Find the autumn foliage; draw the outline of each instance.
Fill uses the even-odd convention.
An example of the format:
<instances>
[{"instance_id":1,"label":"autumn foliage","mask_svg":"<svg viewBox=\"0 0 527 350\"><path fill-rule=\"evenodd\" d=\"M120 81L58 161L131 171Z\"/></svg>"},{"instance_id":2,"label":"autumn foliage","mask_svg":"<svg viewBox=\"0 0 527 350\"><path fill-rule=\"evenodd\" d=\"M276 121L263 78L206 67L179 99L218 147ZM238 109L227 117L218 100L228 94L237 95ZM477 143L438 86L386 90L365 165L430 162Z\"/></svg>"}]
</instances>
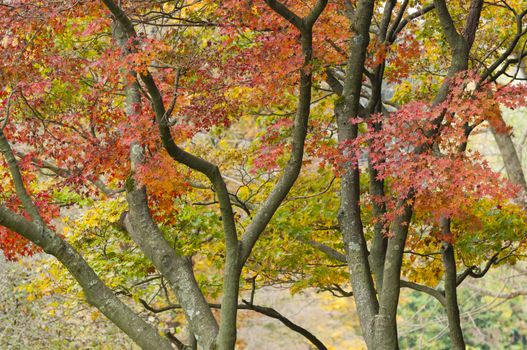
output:
<instances>
[{"instance_id":1,"label":"autumn foliage","mask_svg":"<svg viewBox=\"0 0 527 350\"><path fill-rule=\"evenodd\" d=\"M211 300L225 292L223 277L236 269L233 279L243 288L286 283L294 293L308 287L333 291L349 284L350 270L333 262L350 263L349 246L338 208L345 184L353 178L355 220L362 226L354 231L370 248L376 239L387 242L406 229L402 244L418 254L407 257L401 248L398 278L436 288L445 272L439 260L422 269L422 254L439 251L447 244L457 249L454 265L470 261L473 270L496 252L524 250L525 216L520 187L491 166L478 145L471 144L473 132L491 129L509 137L515 130L502 119L502 110L527 107L526 86L502 75L523 54L524 32L514 40L516 28L503 18L511 11L522 29L525 14L523 1L510 1L510 5L486 3L476 16L480 24L469 46L462 69L455 70L456 59L449 32L435 14L440 1L387 1L380 6L366 1L283 1L290 15L284 17L275 1L59 1L13 0L0 3L0 102L3 135L11 146L27 192L49 229L68 227L58 235L90 257L90 244L100 248L106 239L116 255L97 254L95 261L110 260L122 269L126 262L139 270L129 278L148 278L160 267L142 257L129 262L125 250L138 241L119 236L132 225L124 219L133 205L129 196L143 189L153 226L179 257L193 256L190 270ZM6 159L0 165L0 199L6 208L36 223L22 203L21 190ZM10 261L39 251L38 246L0 225L0 248ZM475 2L448 2L453 30L467 42ZM359 70L353 71L353 46L363 42L355 13L371 4L372 10L369 38ZM236 268L227 267L231 254L243 253L245 233L262 240L242 258L236 256ZM96 214L76 218L81 230L59 221L71 207ZM379 272L367 267L372 290L380 295L378 278ZM130 160L133 146L142 149L142 161ZM308 17L321 6L312 28L307 29ZM286 178L297 156L301 170ZM93 233L104 226L115 240ZM351 133L343 138L341 112ZM305 129L300 122L302 107L308 112ZM291 183L282 194L273 192L283 183ZM229 251L230 238L242 247ZM258 223L261 206L264 210L265 224ZM490 235L495 245L487 244L484 235ZM468 248L481 245L480 255ZM309 98L302 90L309 80ZM300 142L294 135L299 130L304 133ZM269 202L283 195L276 205ZM359 82L355 96L353 81ZM302 147L298 158L294 147ZM251 287L248 276L255 276Z\"/></svg>"}]
</instances>

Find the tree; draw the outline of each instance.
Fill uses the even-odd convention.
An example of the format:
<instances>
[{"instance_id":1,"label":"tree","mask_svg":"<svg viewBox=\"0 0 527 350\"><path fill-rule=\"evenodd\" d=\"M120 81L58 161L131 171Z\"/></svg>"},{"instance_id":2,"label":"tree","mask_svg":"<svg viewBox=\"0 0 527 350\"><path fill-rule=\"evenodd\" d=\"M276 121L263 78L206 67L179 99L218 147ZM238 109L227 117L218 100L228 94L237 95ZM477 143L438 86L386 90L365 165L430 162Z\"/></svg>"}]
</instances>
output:
<instances>
[{"instance_id":1,"label":"tree","mask_svg":"<svg viewBox=\"0 0 527 350\"><path fill-rule=\"evenodd\" d=\"M384 196L384 183L378 179L396 178L399 184L391 189L396 214L384 224L390 232L388 238L380 229L369 252L367 246L361 217L360 198L359 163L354 148L347 151L352 155L345 174L341 179L341 202L340 225L344 238L354 295L358 302L364 333L370 348L397 348L397 340L395 319L400 285L400 270L412 214L421 193L437 212L434 216L441 221L443 241L443 258L446 272L445 283L445 305L450 316L452 340L455 348L465 348L460 331L456 297L457 274L450 227L450 220L463 205L460 197L450 198L455 206L450 208L441 198L441 192L455 197L456 189L435 182L421 171L440 179L440 173L449 168L477 170L470 164L475 158L466 159L455 154L466 149L466 141L471 131L479 122L473 118L486 113L487 108L477 111L456 107L465 103L473 104L477 100L484 105L485 97L477 98L475 94L467 101L462 92L470 81L475 81L478 91L491 72L486 71L480 79L465 73L469 68L470 49L473 44L482 9L482 2L474 1L468 9L463 32L459 33L445 2L438 2L416 13L416 17L434 8L439 20L439 26L451 49L451 61L446 78L439 88L431 106L425 104L403 107L388 120L381 118L368 122L368 118L359 119L356 124L366 121L378 133L363 139L370 140L371 194ZM374 2L358 2L353 29L359 39L353 41L342 90L343 98L340 109L336 108L340 142L352 144L359 138L358 128L350 118L360 115L360 101L363 71L371 83L371 96L365 108L367 116L376 110L382 113L380 93L385 62L369 70L365 67L371 21L374 15ZM389 26L396 3L390 3L385 9L377 34L381 43L390 44ZM384 203L377 207L378 222L382 221L388 205ZM392 30L396 30L403 17L396 14ZM389 142L397 142L396 154L390 154ZM451 134L445 137L450 127L457 128L458 137ZM448 176L441 181L455 185L455 178ZM372 271L377 280L375 286L372 278ZM418 164L428 157L432 161ZM438 162L445 161L443 171ZM466 163L458 167L453 164L460 162ZM438 195L428 190L431 186ZM456 122L453 118L463 118ZM506 58L499 57L498 62ZM423 113L432 113L425 117ZM453 142L453 136L459 140ZM517 18L521 21L522 13ZM409 137L407 144L404 137Z\"/></svg>"},{"instance_id":2,"label":"tree","mask_svg":"<svg viewBox=\"0 0 527 350\"><path fill-rule=\"evenodd\" d=\"M107 239L68 243L49 224L58 213L51 200L66 193L48 194L54 187L67 185L85 200L110 203L123 213L107 219L99 212L94 219L111 227L108 234L122 244L114 253L136 245L145 256L134 266L138 276L148 280L154 270L171 286L199 348L233 349L235 344L237 309L246 307L279 317L275 312L239 301L241 276L256 283L263 259L276 260L277 273L261 282L273 284L303 268L306 260L317 260L310 282L291 278L298 288L312 285L350 296L340 285L349 276L366 343L373 349L398 348L396 316L400 287L409 287L430 293L443 303L449 317L453 348L464 348L456 292L457 285L467 276L479 276L475 264L495 264L521 248L522 216L514 202L516 188L491 171L482 158L468 147L469 136L479 125L496 122L496 107L501 103L513 108L525 105L525 92L520 85L501 86L495 82L513 62L524 39L524 3L488 4L475 0L468 4L386 2L269 1L125 2L103 0L103 4L65 1L43 5L14 0L1 6L4 51L2 73L8 83L1 95L5 112L0 144L11 177L0 213L0 222L7 230L2 245L13 248L14 231L56 257L83 287L87 299L143 348L170 348L170 342L134 312L97 275L79 253ZM401 278L403 264L413 273L415 260L405 261L408 248L419 254L425 243L441 250L443 264L433 282L444 276L444 291ZM507 234L493 236L493 244L473 253L468 242L493 224L490 211L498 216L511 215L516 220L496 226ZM290 207L327 231L338 229L343 238L320 243L304 221L285 211ZM503 13L513 15L517 28L509 28L507 20L499 22L501 41L485 25ZM220 289L196 273L196 265L204 260L219 277ZM261 138L243 143L234 137L236 127L249 127L261 130ZM335 280L328 277L327 259L347 262L349 274L340 266ZM293 254L283 260L289 240L282 228L307 255ZM458 269L465 257L471 257L474 264L458 275ZM316 212L319 198L331 208L319 216ZM42 171L54 177L48 187L42 187ZM476 216L485 229L465 227ZM22 253L31 251L23 240L14 249ZM208 300L221 292L221 306ZM169 339L181 348L184 344L169 333ZM255 122L244 118L255 113L262 117ZM221 307L218 323L212 309ZM310 186L306 179L315 179L317 186ZM267 242L269 249L253 248ZM123 253L120 262L132 258ZM291 192L300 175L299 186ZM87 234L96 228L87 226Z\"/></svg>"},{"instance_id":3,"label":"tree","mask_svg":"<svg viewBox=\"0 0 527 350\"><path fill-rule=\"evenodd\" d=\"M141 137L142 130L122 138L130 150L131 175L126 178L125 188L130 209L123 219L124 226L132 238L161 273L167 278L185 313L193 334L201 348L233 348L236 337L236 319L240 273L256 241L296 180L301 167L311 98L312 27L328 2L320 1L304 18L292 17L281 7L270 1L270 6L293 23L300 32L303 61L300 76L298 106L293 128L293 140L291 157L275 187L256 214L250 226L242 237L238 238L230 196L218 166L177 146L173 138L169 120L176 103L180 69L176 69L178 75L175 79L176 89L173 100L169 105L165 105L161 92L148 67L150 57L138 49L149 42L138 35L130 18L119 5L110 0L103 2L114 18L113 35L121 50L126 63L120 68L124 81L126 117L133 123L151 113L155 116L159 137L147 139ZM218 198L223 226L226 251L221 316L221 323L218 325L196 281L190 260L174 251L163 236L150 211L146 189L147 185L134 177L145 163L145 149L149 151L149 141L160 153L162 148L173 160L201 173L209 179ZM94 273L74 248L59 237L46 225L28 191L13 152L6 138L2 133L2 151L10 169L17 195L32 220L27 220L6 207L2 207L1 221L4 226L20 234L59 259L68 268L83 287L88 301L95 306L144 348L170 348L168 340L157 335L154 329L143 321L121 302ZM32 6L23 3L4 6L10 20L19 12L30 14ZM36 19L51 32L63 31L62 23L54 23L52 17L44 16ZM94 120L90 120L91 134L87 141L93 144L98 137ZM56 9L44 9L54 17L58 12L71 10L60 3ZM151 106L143 109L141 99L142 85ZM45 120L41 113L27 103L33 113ZM98 176L88 172L92 182L99 181ZM181 3L176 11L181 11L186 7ZM110 58L117 58L115 49ZM144 10L140 6L134 9L140 12ZM82 137L86 136L72 127ZM94 11L101 11L96 8L89 8ZM21 97L27 102L22 91ZM61 126L63 121L55 121ZM69 169L63 172L69 174Z\"/></svg>"}]
</instances>

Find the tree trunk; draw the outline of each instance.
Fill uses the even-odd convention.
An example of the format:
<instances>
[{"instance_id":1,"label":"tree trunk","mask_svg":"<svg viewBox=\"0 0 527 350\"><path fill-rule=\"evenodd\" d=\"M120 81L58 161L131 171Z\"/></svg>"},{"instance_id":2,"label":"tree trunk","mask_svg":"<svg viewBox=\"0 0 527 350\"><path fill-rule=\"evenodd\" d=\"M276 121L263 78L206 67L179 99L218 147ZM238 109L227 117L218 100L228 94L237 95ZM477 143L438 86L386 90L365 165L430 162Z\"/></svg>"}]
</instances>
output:
<instances>
[{"instance_id":1,"label":"tree trunk","mask_svg":"<svg viewBox=\"0 0 527 350\"><path fill-rule=\"evenodd\" d=\"M211 349L215 340L218 330L218 326L212 313L195 279L191 262L188 258L178 255L166 240L152 218L147 205L146 189L142 188L128 189L127 198L129 205L130 211L125 220L125 227L134 241L145 255L156 267L168 281L183 309L191 330L197 340L200 349ZM138 148L140 146L132 146Z\"/></svg>"},{"instance_id":2,"label":"tree trunk","mask_svg":"<svg viewBox=\"0 0 527 350\"><path fill-rule=\"evenodd\" d=\"M368 258L368 253L361 220L360 197L360 178L358 160L353 150L344 150L344 156L351 159L343 165L344 171L340 183L340 206L338 218L346 250L346 254L350 273L350 279L359 315L363 335L370 350L373 343L373 325L374 317L378 311L378 305ZM357 5L353 26L356 33L351 40L350 50L343 90L343 101L336 103L335 108L338 130L338 142L344 145L352 143L358 136L358 125L350 119L357 117L360 106L360 96L366 53L369 42L369 29L373 15L374 1L360 0Z\"/></svg>"},{"instance_id":3,"label":"tree trunk","mask_svg":"<svg viewBox=\"0 0 527 350\"><path fill-rule=\"evenodd\" d=\"M183 309L191 330L195 335L200 349L212 349L218 330L218 325L198 285L194 275L191 262L185 257L178 255L166 240L154 221L149 210L147 196L145 187L137 187L132 175L126 184L127 198L130 211L125 220L125 227L131 237L145 255L168 281ZM124 108L127 116L131 118L136 114L140 113L141 98L138 83L130 77L136 78L133 73L123 71L125 86L125 104ZM124 53L126 52L130 37L121 21L114 21L113 28L113 36ZM135 172L137 166L143 163L143 152L138 143L133 143L130 150L131 166L131 174Z\"/></svg>"},{"instance_id":4,"label":"tree trunk","mask_svg":"<svg viewBox=\"0 0 527 350\"><path fill-rule=\"evenodd\" d=\"M461 327L460 315L457 298L457 284L456 280L457 276L457 272L454 251L452 244L445 242L443 243L442 256L443 263L445 270L445 289L446 309L448 318L449 334L452 345L452 349L459 350L465 350L465 344Z\"/></svg>"},{"instance_id":5,"label":"tree trunk","mask_svg":"<svg viewBox=\"0 0 527 350\"><path fill-rule=\"evenodd\" d=\"M503 131L506 130L506 125L501 112L498 106L496 106L497 110L493 115L496 119L492 124L490 128L497 144L502 157L509 180L513 183L521 186L527 192L527 184L520 160L516 149L513 142L511 134Z\"/></svg>"},{"instance_id":6,"label":"tree trunk","mask_svg":"<svg viewBox=\"0 0 527 350\"><path fill-rule=\"evenodd\" d=\"M372 349L379 350L389 350L398 349L397 323L396 319L400 290L400 274L405 244L412 215L412 206L406 204L406 201L402 200L399 206L403 206L403 213L399 215L392 225L392 236L388 238L388 244L384 267L382 287L379 298L379 312L375 319L374 330L374 345Z\"/></svg>"},{"instance_id":7,"label":"tree trunk","mask_svg":"<svg viewBox=\"0 0 527 350\"><path fill-rule=\"evenodd\" d=\"M6 159L14 183L17 196L34 222L29 221L0 204L0 224L20 234L40 247L47 253L53 255L67 268L83 289L88 303L96 307L115 324L128 335L140 346L144 349L171 349L170 341L158 334L156 329L143 320L129 308L103 283L78 252L70 245L59 237L45 225L36 206L27 192L16 160L10 145L2 130L0 130L0 150Z\"/></svg>"}]
</instances>

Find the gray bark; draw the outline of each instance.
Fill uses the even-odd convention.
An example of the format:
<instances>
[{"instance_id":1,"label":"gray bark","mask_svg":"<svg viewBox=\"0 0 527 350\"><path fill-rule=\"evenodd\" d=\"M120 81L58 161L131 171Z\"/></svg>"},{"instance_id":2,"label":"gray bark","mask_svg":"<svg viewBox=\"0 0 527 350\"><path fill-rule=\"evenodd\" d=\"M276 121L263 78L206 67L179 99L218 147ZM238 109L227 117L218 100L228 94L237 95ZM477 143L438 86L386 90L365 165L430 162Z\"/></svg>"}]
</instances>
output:
<instances>
[{"instance_id":1,"label":"gray bark","mask_svg":"<svg viewBox=\"0 0 527 350\"><path fill-rule=\"evenodd\" d=\"M127 189L127 198L129 205L129 213L126 217L125 226L130 235L145 255L156 267L168 281L185 313L189 326L197 341L199 349L212 349L218 330L218 325L195 279L191 262L189 258L178 255L166 240L152 218L148 206L146 191L144 187Z\"/></svg>"},{"instance_id":2,"label":"gray bark","mask_svg":"<svg viewBox=\"0 0 527 350\"><path fill-rule=\"evenodd\" d=\"M400 287L401 287L400 272L406 239L412 215L412 205L407 203L411 203L415 194L412 189L405 198L400 199L398 206L403 212L391 225L392 236L388 238L387 247L379 235L375 237L372 251L377 256L372 256L371 260L376 273L379 298L379 310L375 317L373 339L369 341L366 333L366 338L369 348L376 349L398 349L396 316ZM474 39L474 34L477 27L482 6L482 0L473 0L463 35L459 34L456 29L445 2L441 0L436 0L433 5L439 17L441 26L451 49L452 62L448 72L449 78L468 68L468 60L470 48ZM448 78L438 92L433 103L438 104L445 100L449 91L449 83ZM386 38L385 32L389 22L389 14L385 14L381 26L381 37ZM423 145L416 149L417 154L427 151L429 146ZM440 128L433 128L426 133L432 138ZM443 119L445 112L434 121L434 125L439 126ZM378 93L374 84L371 97L377 98ZM377 102L372 98L369 108L371 110L375 107ZM382 253L385 248L386 254L382 262ZM364 278L362 282L368 284L372 283ZM382 77L382 66L378 70ZM437 295L438 299L444 300L441 295ZM354 28L359 32L359 24ZM381 272L380 265L384 265ZM357 13L361 12L358 6ZM412 287L411 283L405 285ZM352 55L357 52L352 50ZM364 316L359 311L360 317ZM397 16L399 22L401 16ZM370 317L366 316L366 320ZM372 324L371 320L368 324Z\"/></svg>"},{"instance_id":3,"label":"gray bark","mask_svg":"<svg viewBox=\"0 0 527 350\"><path fill-rule=\"evenodd\" d=\"M301 34L301 49L304 57L303 66L300 71L299 95L292 133L291 155L283 173L248 227L242 239L241 263L245 263L255 243L294 184L301 170L303 155L311 102L312 75L310 66L313 57L312 38L312 28L318 17L325 8L327 1L319 1L307 17L301 18L293 13L280 2L266 0L267 4L276 12L296 26Z\"/></svg>"},{"instance_id":4,"label":"gray bark","mask_svg":"<svg viewBox=\"0 0 527 350\"><path fill-rule=\"evenodd\" d=\"M359 202L360 198L360 188L358 159L344 165L344 173L341 177L340 188L340 207L338 216L340 228L343 236L350 275L350 279L360 319L363 335L370 349L373 344L373 334L372 329L374 318L378 311L378 305L368 258L368 253L361 219ZM338 139L340 143L348 143L356 139L358 132L358 125L349 120L359 114L362 79L367 47L369 43L369 29L373 15L374 1L360 0L357 5L352 30L355 34L350 43L350 53L347 65L343 91L343 100L338 102L335 106L335 111L338 129Z\"/></svg>"},{"instance_id":5,"label":"gray bark","mask_svg":"<svg viewBox=\"0 0 527 350\"><path fill-rule=\"evenodd\" d=\"M469 53L475 39L476 30L478 26L483 5L483 0L472 0L464 29L462 34L458 33L455 27L449 12L445 1L441 0L434 1L441 25L451 48L452 56L452 64L449 71L449 77L468 68ZM457 271L454 248L450 242L443 242L442 258L445 271L445 305L447 313L449 326L449 334L453 348L459 350L465 349L465 345L462 330L457 295ZM450 234L450 219L442 216L440 225L444 235ZM445 99L448 92L448 85L443 84L443 88L437 96L435 103L439 103ZM466 142L460 146L460 152L464 152L466 146Z\"/></svg>"},{"instance_id":6,"label":"gray bark","mask_svg":"<svg viewBox=\"0 0 527 350\"><path fill-rule=\"evenodd\" d=\"M379 296L379 312L375 319L374 340L374 345L371 349L387 350L398 349L397 324L396 317L400 291L400 274L405 244L412 215L412 206L407 204L404 200L399 203L402 207L403 213L396 218L392 225L391 231L392 235L388 240L383 275L382 289Z\"/></svg>"},{"instance_id":7,"label":"gray bark","mask_svg":"<svg viewBox=\"0 0 527 350\"><path fill-rule=\"evenodd\" d=\"M127 198L129 205L129 212L124 221L127 230L131 237L145 255L163 275L168 281L183 309L190 328L196 338L199 349L212 349L218 330L218 325L196 281L190 260L177 254L166 240L154 221L149 210L147 196L145 187L136 187L132 176L137 166L143 163L142 149L137 142L131 146L130 154L132 169L132 174L126 186ZM133 72L122 72L125 81L132 81L125 84L125 113L130 117L140 112L141 97L138 83L133 79L128 79L127 74L135 78ZM127 50L127 45L130 38L122 22L115 21L113 27L113 36L125 54Z\"/></svg>"},{"instance_id":8,"label":"gray bark","mask_svg":"<svg viewBox=\"0 0 527 350\"><path fill-rule=\"evenodd\" d=\"M512 139L512 135L509 133L497 132L495 128L491 127L491 131L497 144L504 163L505 167L509 180L513 183L521 186L525 190L523 191L527 191L527 184L521 162L520 160ZM503 120L501 121L505 124ZM501 118L501 112L500 115Z\"/></svg>"},{"instance_id":9,"label":"gray bark","mask_svg":"<svg viewBox=\"0 0 527 350\"><path fill-rule=\"evenodd\" d=\"M377 199L385 200L384 181L378 179L378 172L376 168L377 164L372 164L372 160L370 156L368 161L369 183L370 181L369 190L370 194L374 199L372 203L372 214L377 221L374 225L374 235L369 258L370 265L375 278L377 292L382 291L383 271L388 240L386 236L386 230L383 216L386 212L386 205L382 202L378 203ZM383 112L382 92L382 87L385 65L384 61L375 68L374 77L370 79L372 84L372 93L366 109L369 114ZM397 2L394 0L388 0L385 5L382 18L380 25L378 38L381 43L386 44L389 37L389 28L393 10ZM408 4L408 0L405 0L403 3L392 27L401 21L403 13ZM382 123L375 123L372 126L375 131L382 131Z\"/></svg>"},{"instance_id":10,"label":"gray bark","mask_svg":"<svg viewBox=\"0 0 527 350\"><path fill-rule=\"evenodd\" d=\"M77 251L66 242L61 239L52 231L27 220L11 211L4 206L0 204L0 224L20 234L41 247L45 252L54 256L65 266L82 287L88 303L96 307L109 319L143 349L157 350L162 349L172 349L169 340L158 334L154 327L143 320L119 299L99 278Z\"/></svg>"}]
</instances>

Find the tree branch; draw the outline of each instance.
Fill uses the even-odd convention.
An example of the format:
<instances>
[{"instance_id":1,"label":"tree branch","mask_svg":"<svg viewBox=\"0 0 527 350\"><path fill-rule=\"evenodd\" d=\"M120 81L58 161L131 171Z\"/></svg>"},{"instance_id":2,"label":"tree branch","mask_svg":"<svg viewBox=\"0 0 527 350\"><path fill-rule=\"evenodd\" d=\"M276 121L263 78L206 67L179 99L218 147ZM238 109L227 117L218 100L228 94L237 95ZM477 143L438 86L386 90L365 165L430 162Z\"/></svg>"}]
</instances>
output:
<instances>
[{"instance_id":1,"label":"tree branch","mask_svg":"<svg viewBox=\"0 0 527 350\"><path fill-rule=\"evenodd\" d=\"M314 247L324 253L331 258L340 262L346 263L347 262L345 254L341 253L334 249L322 243L311 240L302 240L302 242Z\"/></svg>"},{"instance_id":2,"label":"tree branch","mask_svg":"<svg viewBox=\"0 0 527 350\"><path fill-rule=\"evenodd\" d=\"M297 15L289 9L289 8L279 1L273 0L265 0L266 4L278 14L302 32L304 31L304 23L302 19Z\"/></svg>"},{"instance_id":3,"label":"tree branch","mask_svg":"<svg viewBox=\"0 0 527 350\"><path fill-rule=\"evenodd\" d=\"M462 36L461 36L456 29L445 0L434 0L435 9L440 21L443 31L448 42L451 48L453 49L458 46L460 40L464 40Z\"/></svg>"},{"instance_id":4,"label":"tree branch","mask_svg":"<svg viewBox=\"0 0 527 350\"><path fill-rule=\"evenodd\" d=\"M236 307L240 310L251 310L278 320L287 327L303 336L307 339L320 350L327 350L327 348L317 337L307 330L291 321L273 308L255 305L246 300L242 300L243 304L240 304ZM151 306L143 299L138 299L144 307L151 312L156 313L160 313L172 310L182 309L180 304L174 304L159 308L155 308ZM209 308L221 309L223 305L215 303L209 303Z\"/></svg>"},{"instance_id":5,"label":"tree branch","mask_svg":"<svg viewBox=\"0 0 527 350\"><path fill-rule=\"evenodd\" d=\"M316 4L308 15L304 18L304 22L307 28L312 28L315 23L325 8L327 4L328 0L318 0Z\"/></svg>"},{"instance_id":6,"label":"tree branch","mask_svg":"<svg viewBox=\"0 0 527 350\"><path fill-rule=\"evenodd\" d=\"M466 21L465 26L463 33L463 37L464 37L467 43L469 48L473 45L475 38L476 31L478 26L483 5L483 0L472 0L470 6L469 13Z\"/></svg>"},{"instance_id":7,"label":"tree branch","mask_svg":"<svg viewBox=\"0 0 527 350\"><path fill-rule=\"evenodd\" d=\"M523 29L523 19L527 14L527 9L520 14L516 15L516 34L507 48L493 64L482 74L480 79L480 83L486 79L507 59L508 59L511 54L522 37L527 33L527 29ZM494 81L497 79L497 75L491 79Z\"/></svg>"},{"instance_id":8,"label":"tree branch","mask_svg":"<svg viewBox=\"0 0 527 350\"><path fill-rule=\"evenodd\" d=\"M435 8L435 4L431 3L412 13L403 19L398 23L398 20L395 21L393 26L389 29L387 37L390 43L393 43L396 39L397 34L401 32L408 23L417 18L422 16L427 13L431 11ZM402 16L402 10L397 17Z\"/></svg>"},{"instance_id":9,"label":"tree branch","mask_svg":"<svg viewBox=\"0 0 527 350\"><path fill-rule=\"evenodd\" d=\"M482 271L479 267L475 266L468 267L468 268L457 276L456 281L457 286L458 286L469 276L473 277L474 278L482 278L496 262L500 253L503 249L493 255L487 262L485 266Z\"/></svg>"},{"instance_id":10,"label":"tree branch","mask_svg":"<svg viewBox=\"0 0 527 350\"><path fill-rule=\"evenodd\" d=\"M443 292L440 291L436 289L420 284L413 282L402 280L400 282L400 286L406 288L408 288L428 294L436 299L444 306L446 306L446 300Z\"/></svg>"},{"instance_id":11,"label":"tree branch","mask_svg":"<svg viewBox=\"0 0 527 350\"><path fill-rule=\"evenodd\" d=\"M0 149L8 165L15 188L18 199L19 198L27 212L33 220L35 222L42 227L46 226L36 206L27 191L17 162L12 149L2 129L0 131Z\"/></svg>"},{"instance_id":12,"label":"tree branch","mask_svg":"<svg viewBox=\"0 0 527 350\"><path fill-rule=\"evenodd\" d=\"M263 231L280 205L284 200L296 181L301 169L304 151L304 145L307 132L307 126L310 113L312 78L311 66L313 56L312 39L312 22L310 26L301 32L301 48L304 59L302 68L300 70L299 94L296 113L292 133L292 139L291 154L282 174L271 192L255 215L242 238L240 262L243 264L247 259L260 235ZM325 8L327 1L319 1L313 13L319 13ZM276 1L269 1L276 5Z\"/></svg>"},{"instance_id":13,"label":"tree branch","mask_svg":"<svg viewBox=\"0 0 527 350\"><path fill-rule=\"evenodd\" d=\"M246 305L249 310L252 310L267 316L278 320L287 327L292 330L300 334L310 341L317 349L322 350L327 350L327 347L314 335L310 332L304 328L296 324L272 308L254 305L244 300L241 301Z\"/></svg>"}]
</instances>

